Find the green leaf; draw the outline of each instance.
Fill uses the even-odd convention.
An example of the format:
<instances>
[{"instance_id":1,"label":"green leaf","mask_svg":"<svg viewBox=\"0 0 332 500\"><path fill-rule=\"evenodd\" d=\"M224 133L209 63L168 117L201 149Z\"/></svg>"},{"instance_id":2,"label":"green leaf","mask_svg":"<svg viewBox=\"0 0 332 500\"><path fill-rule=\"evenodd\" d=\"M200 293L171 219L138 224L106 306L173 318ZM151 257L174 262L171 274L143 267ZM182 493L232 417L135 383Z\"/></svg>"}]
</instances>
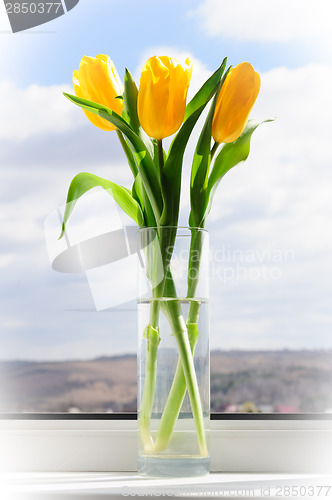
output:
<instances>
[{"instance_id":1,"label":"green leaf","mask_svg":"<svg viewBox=\"0 0 332 500\"><path fill-rule=\"evenodd\" d=\"M226 58L221 66L205 83L200 90L188 105L186 112L186 118L178 133L175 137L170 147L169 153L164 166L161 179L164 204L160 225L165 225L176 226L178 222L180 198L182 167L184 152L191 133L197 121L205 107L211 98L217 91L220 84L220 79L224 71Z\"/></svg>"},{"instance_id":2,"label":"green leaf","mask_svg":"<svg viewBox=\"0 0 332 500\"><path fill-rule=\"evenodd\" d=\"M184 121L195 111L203 105L205 105L213 96L216 91L216 88L224 72L227 61L225 57L221 65L203 85L188 104L187 103L185 115Z\"/></svg>"},{"instance_id":3,"label":"green leaf","mask_svg":"<svg viewBox=\"0 0 332 500\"><path fill-rule=\"evenodd\" d=\"M220 181L229 170L240 163L244 161L248 158L250 151L250 141L253 133L259 125L263 123L273 121L271 118L266 120L249 120L243 132L239 138L233 142L224 145L216 158L210 175L208 180L206 206L202 219L205 220L211 208L213 197Z\"/></svg>"},{"instance_id":4,"label":"green leaf","mask_svg":"<svg viewBox=\"0 0 332 500\"><path fill-rule=\"evenodd\" d=\"M211 190L214 185L219 182L224 175L232 168L241 162L246 160L248 158L250 151L250 143L251 137L256 128L263 123L272 121L274 120L269 119L265 120L249 120L242 134L238 139L231 143L225 144L216 158L208 182L208 189Z\"/></svg>"},{"instance_id":5,"label":"green leaf","mask_svg":"<svg viewBox=\"0 0 332 500\"><path fill-rule=\"evenodd\" d=\"M141 207L144 214L144 197L143 193L144 187L143 189L142 181L139 175L137 175L132 186L132 196L137 200Z\"/></svg>"},{"instance_id":6,"label":"green leaf","mask_svg":"<svg viewBox=\"0 0 332 500\"><path fill-rule=\"evenodd\" d=\"M118 185L106 179L97 176L93 174L83 172L75 176L70 185L68 192L66 206L63 221L61 234L59 239L62 237L66 229L66 225L72 213L77 201L81 196L94 187L101 186L109 193L123 210L130 217L140 226L144 225L144 217L140 205L132 196L130 192L127 188Z\"/></svg>"},{"instance_id":7,"label":"green leaf","mask_svg":"<svg viewBox=\"0 0 332 500\"><path fill-rule=\"evenodd\" d=\"M141 138L134 131L123 118L113 111L106 107L99 104L70 94L64 93L65 97L75 104L86 110L94 113L109 121L124 134L133 146L135 160L146 192L153 210L155 219L158 221L162 213L163 203L160 182L153 160L146 146Z\"/></svg>"},{"instance_id":8,"label":"green leaf","mask_svg":"<svg viewBox=\"0 0 332 500\"><path fill-rule=\"evenodd\" d=\"M183 155L192 130L204 108L206 103L192 113L182 126L172 144L162 172L162 176L161 180L164 203L164 207L160 221L160 225L176 226L178 222L180 198Z\"/></svg>"},{"instance_id":9,"label":"green leaf","mask_svg":"<svg viewBox=\"0 0 332 500\"><path fill-rule=\"evenodd\" d=\"M124 79L124 95L123 93L124 101L122 115L121 115L128 124L132 129L142 140L151 157L155 160L156 156L155 155L156 147L155 149L154 139L152 139L145 133L140 124L137 109L138 90L135 82L131 74L128 69L126 69Z\"/></svg>"},{"instance_id":10,"label":"green leaf","mask_svg":"<svg viewBox=\"0 0 332 500\"><path fill-rule=\"evenodd\" d=\"M191 211L189 219L189 222L192 227L199 227L203 216L206 205L207 187L209 171L211 159L211 147L212 125L216 105L219 93L227 75L230 69L229 67L227 71L224 75L218 87L207 117L201 132L194 155L191 173L190 189L191 205Z\"/></svg>"},{"instance_id":11,"label":"green leaf","mask_svg":"<svg viewBox=\"0 0 332 500\"><path fill-rule=\"evenodd\" d=\"M156 227L157 223L149 200L146 193L141 179L138 174L132 187L132 192L133 196L139 203L142 209L144 217L144 221L145 221L144 225L148 227Z\"/></svg>"},{"instance_id":12,"label":"green leaf","mask_svg":"<svg viewBox=\"0 0 332 500\"><path fill-rule=\"evenodd\" d=\"M134 177L135 178L136 178L138 174L138 170L135 159L134 157L131 149L123 135L122 132L117 129L116 131L121 145L125 154L130 168Z\"/></svg>"},{"instance_id":13,"label":"green leaf","mask_svg":"<svg viewBox=\"0 0 332 500\"><path fill-rule=\"evenodd\" d=\"M123 105L122 116L136 134L139 134L140 125L137 112L137 102L138 90L134 80L131 74L128 69L125 69L124 84L124 91L123 98L124 100Z\"/></svg>"},{"instance_id":14,"label":"green leaf","mask_svg":"<svg viewBox=\"0 0 332 500\"><path fill-rule=\"evenodd\" d=\"M122 113L122 117L132 129L142 140L151 157L155 160L155 146L152 141L143 130L140 124L137 111L137 107L138 89L132 76L128 69L126 69L124 79L124 101ZM121 141L124 150L127 157L128 162L133 173L135 172L135 179L132 188L132 192L134 197L141 205L146 223L151 222L151 225L155 226L156 224L155 218L151 206L151 204L147 198L144 186L140 177L134 156L127 142L123 139L124 143ZM157 170L158 180L159 178L159 171Z\"/></svg>"}]
</instances>

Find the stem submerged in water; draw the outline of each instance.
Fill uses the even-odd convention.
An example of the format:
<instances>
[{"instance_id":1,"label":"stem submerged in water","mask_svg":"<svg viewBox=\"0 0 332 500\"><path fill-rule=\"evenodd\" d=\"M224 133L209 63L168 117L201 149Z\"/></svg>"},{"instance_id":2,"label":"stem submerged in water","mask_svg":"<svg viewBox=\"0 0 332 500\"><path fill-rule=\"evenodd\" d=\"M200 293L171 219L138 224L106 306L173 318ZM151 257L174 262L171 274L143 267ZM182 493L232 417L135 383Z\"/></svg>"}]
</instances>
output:
<instances>
[{"instance_id":1,"label":"stem submerged in water","mask_svg":"<svg viewBox=\"0 0 332 500\"><path fill-rule=\"evenodd\" d=\"M169 317L173 332L177 342L181 364L189 396L193 416L195 424L198 442L200 450L201 456L208 456L202 408L201 401L196 374L194 364L192 352L186 326L183 318L179 301L173 301L168 305L169 313L170 311Z\"/></svg>"},{"instance_id":2,"label":"stem submerged in water","mask_svg":"<svg viewBox=\"0 0 332 500\"><path fill-rule=\"evenodd\" d=\"M157 368L157 361L158 347L160 342L159 329L159 318L161 303L160 299L163 297L168 266L171 253L168 249L173 248L176 232L176 228L154 228L153 232L142 237L143 248L146 250L146 255L147 273L151 281L153 299L150 308L150 318L148 326L145 328L143 336L147 339L146 346L146 358L144 384L142 399L138 422L139 436L142 442L145 453L150 454L154 451L154 445L150 430L150 425L156 386ZM162 155L162 146L161 141L157 144Z\"/></svg>"},{"instance_id":3,"label":"stem submerged in water","mask_svg":"<svg viewBox=\"0 0 332 500\"><path fill-rule=\"evenodd\" d=\"M155 452L160 452L167 448L173 433L187 389L186 381L183 370L181 361L179 358L176 370L170 393L162 416L155 443ZM187 324L188 337L192 354L193 356L198 338L198 331L197 324Z\"/></svg>"},{"instance_id":4,"label":"stem submerged in water","mask_svg":"<svg viewBox=\"0 0 332 500\"><path fill-rule=\"evenodd\" d=\"M181 351L179 358L176 371L166 405L162 416L155 444L155 451L158 452L166 449L171 439L181 408L187 388L186 379L183 369ZM199 336L198 323L200 304L199 300L190 300L194 298L197 289L201 255L202 251L203 237L202 231L192 230L192 234L189 259L188 276L188 288L187 295L190 301L189 309L186 326L190 345L191 354L193 359L196 344ZM168 318L172 324L172 315L169 311ZM195 425L200 427L199 420ZM202 443L200 443L200 448L202 451ZM196 375L194 370L195 380ZM204 424L203 429L204 433Z\"/></svg>"},{"instance_id":5,"label":"stem submerged in water","mask_svg":"<svg viewBox=\"0 0 332 500\"><path fill-rule=\"evenodd\" d=\"M154 399L157 373L157 359L158 347L160 342L159 327L160 299L163 294L165 280L163 274L159 274L163 266L158 243L156 246L157 240L157 232L150 242L149 235L146 242L143 234L143 247L146 251L146 262L147 266L146 271L151 280L153 288L152 293L154 298L150 307L150 316L149 323L144 331L143 336L146 340L146 353L145 372L143 392L138 421L139 438L141 439L143 447L145 453L149 454L153 453L154 445L150 430L150 425Z\"/></svg>"},{"instance_id":6,"label":"stem submerged in water","mask_svg":"<svg viewBox=\"0 0 332 500\"><path fill-rule=\"evenodd\" d=\"M139 432L143 445L145 453L152 453L154 448L153 440L150 431L150 423L154 397L156 383L157 365L157 353L160 339L158 330L150 325L148 325L145 330L143 335L147 341L145 375L144 388L142 402L139 417Z\"/></svg>"}]
</instances>

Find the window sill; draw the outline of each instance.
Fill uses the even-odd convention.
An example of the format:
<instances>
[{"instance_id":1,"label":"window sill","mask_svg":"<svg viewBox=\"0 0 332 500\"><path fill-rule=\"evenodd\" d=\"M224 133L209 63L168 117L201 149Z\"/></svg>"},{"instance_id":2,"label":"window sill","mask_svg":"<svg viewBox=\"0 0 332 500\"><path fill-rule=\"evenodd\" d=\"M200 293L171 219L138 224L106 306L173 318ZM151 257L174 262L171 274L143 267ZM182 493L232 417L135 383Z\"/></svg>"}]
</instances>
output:
<instances>
[{"instance_id":1,"label":"window sill","mask_svg":"<svg viewBox=\"0 0 332 500\"><path fill-rule=\"evenodd\" d=\"M80 420L37 420L1 420L0 425L0 470L7 472L15 471L56 472L70 471L75 472L136 472L137 422L133 420L110 420L106 421ZM273 420L211 420L209 435L210 442L211 472L244 473L290 473L327 474L331 472L332 454L332 422L316 420L291 420L287 421Z\"/></svg>"},{"instance_id":2,"label":"window sill","mask_svg":"<svg viewBox=\"0 0 332 500\"><path fill-rule=\"evenodd\" d=\"M323 498L330 497L332 489L332 475L238 474L217 473L201 478L161 479L148 479L142 478L133 473L33 473L21 474L6 474L1 477L0 492L6 500L65 500L80 499L99 500L103 498L121 499L125 497L144 496L155 498L170 496L174 498L217 498L291 498L297 496L301 498Z\"/></svg>"}]
</instances>

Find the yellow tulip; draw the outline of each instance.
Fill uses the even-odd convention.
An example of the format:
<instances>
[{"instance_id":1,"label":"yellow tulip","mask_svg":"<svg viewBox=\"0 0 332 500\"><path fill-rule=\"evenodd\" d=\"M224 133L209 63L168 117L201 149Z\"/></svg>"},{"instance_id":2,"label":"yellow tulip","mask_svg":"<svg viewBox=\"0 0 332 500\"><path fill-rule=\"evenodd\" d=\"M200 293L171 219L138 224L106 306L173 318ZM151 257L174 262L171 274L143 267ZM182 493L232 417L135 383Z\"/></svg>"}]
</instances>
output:
<instances>
[{"instance_id":1,"label":"yellow tulip","mask_svg":"<svg viewBox=\"0 0 332 500\"><path fill-rule=\"evenodd\" d=\"M80 62L79 69L74 71L73 76L73 84L75 92L78 97L84 98L98 103L107 107L121 115L123 104L122 99L116 99L116 97L123 94L123 86L115 67L109 56L100 54L95 57L90 57L84 56ZM83 110L87 117L94 125L103 130L108 131L115 130L116 127L106 120L91 112Z\"/></svg>"},{"instance_id":2,"label":"yellow tulip","mask_svg":"<svg viewBox=\"0 0 332 500\"><path fill-rule=\"evenodd\" d=\"M188 57L182 66L177 59L166 56L157 57L153 55L145 64L142 69L138 97L138 114L141 126L150 137L160 140L173 134L177 131L183 122L185 111L187 94L192 72L192 63Z\"/></svg>"},{"instance_id":3,"label":"yellow tulip","mask_svg":"<svg viewBox=\"0 0 332 500\"><path fill-rule=\"evenodd\" d=\"M218 97L212 125L212 133L214 140L218 143L229 143L234 141L242 134L248 119L249 115L258 95L260 87L260 76L249 63L243 62L230 70L225 79Z\"/></svg>"}]
</instances>

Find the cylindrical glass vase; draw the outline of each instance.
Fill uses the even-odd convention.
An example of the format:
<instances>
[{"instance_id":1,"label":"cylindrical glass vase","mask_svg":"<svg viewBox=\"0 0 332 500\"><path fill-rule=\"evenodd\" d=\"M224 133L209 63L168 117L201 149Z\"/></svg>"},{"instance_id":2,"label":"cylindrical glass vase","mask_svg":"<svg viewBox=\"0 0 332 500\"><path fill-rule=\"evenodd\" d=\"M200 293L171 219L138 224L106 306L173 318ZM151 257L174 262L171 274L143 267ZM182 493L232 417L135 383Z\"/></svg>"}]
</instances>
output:
<instances>
[{"instance_id":1,"label":"cylindrical glass vase","mask_svg":"<svg viewBox=\"0 0 332 500\"><path fill-rule=\"evenodd\" d=\"M138 430L139 438L138 461L138 472L145 475L174 477L204 475L208 473L210 463L207 440L207 432L210 415L210 377L208 276L209 254L208 235L207 230L180 227L140 228L138 238L140 263L138 309L139 338L138 349Z\"/></svg>"}]
</instances>

